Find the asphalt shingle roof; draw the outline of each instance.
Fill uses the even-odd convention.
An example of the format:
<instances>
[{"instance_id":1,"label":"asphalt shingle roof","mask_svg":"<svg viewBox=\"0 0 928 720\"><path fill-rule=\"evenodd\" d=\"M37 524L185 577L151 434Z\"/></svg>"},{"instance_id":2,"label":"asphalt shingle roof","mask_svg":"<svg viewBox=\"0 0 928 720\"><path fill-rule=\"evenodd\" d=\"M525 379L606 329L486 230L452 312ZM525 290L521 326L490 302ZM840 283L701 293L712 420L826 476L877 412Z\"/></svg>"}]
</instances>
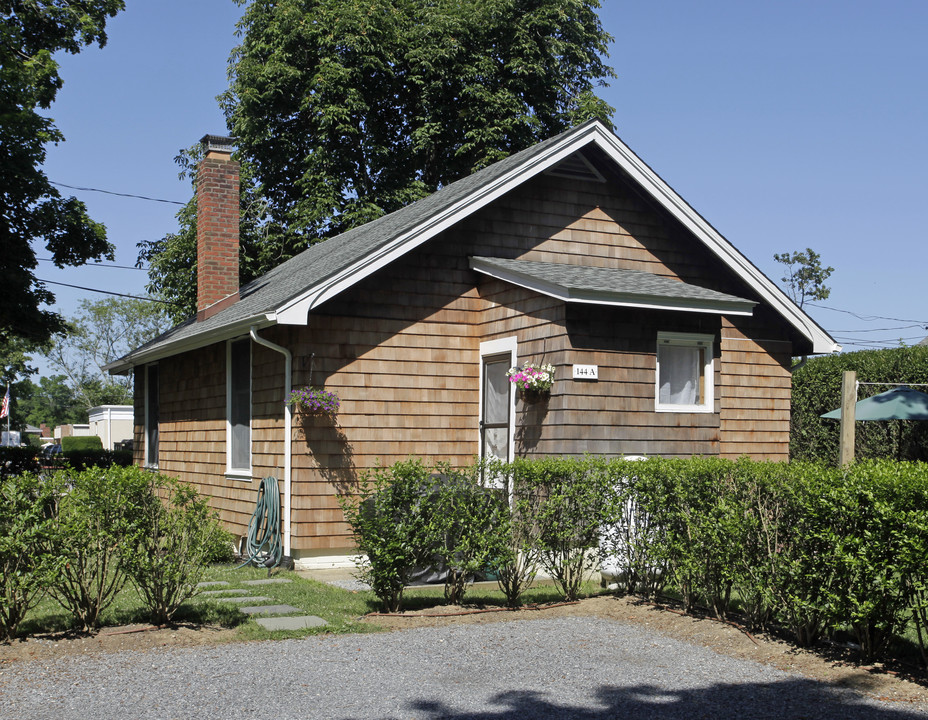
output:
<instances>
[{"instance_id":1,"label":"asphalt shingle roof","mask_svg":"<svg viewBox=\"0 0 928 720\"><path fill-rule=\"evenodd\" d=\"M193 316L117 361L113 365L132 365L135 358L164 350L175 344L189 342L199 335L219 333L224 328L238 325L253 318L257 321L302 293L323 283L399 237L460 202L478 193L485 187L559 143L565 135L576 132L595 121L590 121L506 158L440 189L433 194L385 216L314 245L240 288L240 300L214 315L199 322Z\"/></svg>"},{"instance_id":2,"label":"asphalt shingle roof","mask_svg":"<svg viewBox=\"0 0 928 720\"><path fill-rule=\"evenodd\" d=\"M753 302L746 299L642 271L531 261L496 258L479 257L474 258L481 266L530 279L558 289L566 296L587 296L592 294L615 298L629 297L673 299L725 304L734 303L741 305Z\"/></svg>"}]
</instances>

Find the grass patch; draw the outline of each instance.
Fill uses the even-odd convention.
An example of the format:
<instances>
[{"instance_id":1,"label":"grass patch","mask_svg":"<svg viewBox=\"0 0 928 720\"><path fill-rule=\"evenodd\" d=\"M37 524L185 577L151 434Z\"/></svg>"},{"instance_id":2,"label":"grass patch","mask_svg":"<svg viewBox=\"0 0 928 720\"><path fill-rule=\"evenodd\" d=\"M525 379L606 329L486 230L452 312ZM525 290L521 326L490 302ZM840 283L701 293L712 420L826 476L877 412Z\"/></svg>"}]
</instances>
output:
<instances>
[{"instance_id":1,"label":"grass patch","mask_svg":"<svg viewBox=\"0 0 928 720\"><path fill-rule=\"evenodd\" d=\"M227 581L228 586L207 587L203 590L246 590L250 595L267 597L271 599L251 604L286 604L298 608L301 614L317 615L327 621L328 626L294 631L268 631L238 609L247 603L228 602L228 597L243 597L228 591L224 597L199 594L182 605L175 616L175 623L236 628L236 640L277 639L323 633L371 632L377 629L359 622L358 618L376 608L376 599L371 592L352 592L301 577L295 573L281 572L273 576L291 581L287 583L251 586L241 584L247 580L268 579L267 571L249 567L239 568L233 565L215 565L204 571L203 581ZM25 618L19 629L19 636L69 632L75 629L70 614L53 598L46 596ZM135 588L129 583L102 614L100 620L101 627L106 627L149 622L149 616Z\"/></svg>"}]
</instances>

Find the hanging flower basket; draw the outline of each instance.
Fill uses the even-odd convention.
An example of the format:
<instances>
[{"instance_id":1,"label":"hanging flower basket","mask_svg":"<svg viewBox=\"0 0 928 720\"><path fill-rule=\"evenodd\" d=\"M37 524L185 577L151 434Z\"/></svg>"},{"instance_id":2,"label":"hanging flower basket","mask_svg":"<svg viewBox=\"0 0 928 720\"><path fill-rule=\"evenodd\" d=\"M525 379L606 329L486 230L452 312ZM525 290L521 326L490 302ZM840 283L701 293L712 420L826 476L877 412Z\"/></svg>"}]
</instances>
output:
<instances>
[{"instance_id":1,"label":"hanging flower basket","mask_svg":"<svg viewBox=\"0 0 928 720\"><path fill-rule=\"evenodd\" d=\"M512 367L507 374L510 382L516 385L526 398L533 396L539 397L548 394L553 384L555 369L552 364L540 364L528 363L520 367Z\"/></svg>"},{"instance_id":2,"label":"hanging flower basket","mask_svg":"<svg viewBox=\"0 0 928 720\"><path fill-rule=\"evenodd\" d=\"M302 413L313 415L329 415L333 416L337 413L339 406L339 399L336 393L328 391L322 388L317 388L309 386L292 390L287 402Z\"/></svg>"}]
</instances>

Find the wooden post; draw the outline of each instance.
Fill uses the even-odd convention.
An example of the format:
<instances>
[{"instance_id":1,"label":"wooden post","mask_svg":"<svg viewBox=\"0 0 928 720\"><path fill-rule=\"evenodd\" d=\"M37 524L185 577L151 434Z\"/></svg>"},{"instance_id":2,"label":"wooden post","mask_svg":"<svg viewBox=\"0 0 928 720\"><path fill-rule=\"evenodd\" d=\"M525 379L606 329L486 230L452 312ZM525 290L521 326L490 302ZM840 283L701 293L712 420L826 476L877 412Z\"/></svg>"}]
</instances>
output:
<instances>
[{"instance_id":1,"label":"wooden post","mask_svg":"<svg viewBox=\"0 0 928 720\"><path fill-rule=\"evenodd\" d=\"M848 465L854 461L855 449L855 437L857 390L857 378L856 371L844 371L842 382L841 417L840 422L839 465L844 466Z\"/></svg>"}]
</instances>

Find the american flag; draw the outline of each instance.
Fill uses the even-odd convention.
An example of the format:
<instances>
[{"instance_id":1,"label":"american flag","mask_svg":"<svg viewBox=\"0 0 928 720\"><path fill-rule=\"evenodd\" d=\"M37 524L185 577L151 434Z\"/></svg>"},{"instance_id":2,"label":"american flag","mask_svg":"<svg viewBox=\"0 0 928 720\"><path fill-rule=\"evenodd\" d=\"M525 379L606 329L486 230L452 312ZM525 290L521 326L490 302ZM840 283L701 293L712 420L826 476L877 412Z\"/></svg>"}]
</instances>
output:
<instances>
[{"instance_id":1,"label":"american flag","mask_svg":"<svg viewBox=\"0 0 928 720\"><path fill-rule=\"evenodd\" d=\"M4 397L2 403L2 410L0 410L0 418L5 418L9 416L10 408L10 390L8 386Z\"/></svg>"}]
</instances>

